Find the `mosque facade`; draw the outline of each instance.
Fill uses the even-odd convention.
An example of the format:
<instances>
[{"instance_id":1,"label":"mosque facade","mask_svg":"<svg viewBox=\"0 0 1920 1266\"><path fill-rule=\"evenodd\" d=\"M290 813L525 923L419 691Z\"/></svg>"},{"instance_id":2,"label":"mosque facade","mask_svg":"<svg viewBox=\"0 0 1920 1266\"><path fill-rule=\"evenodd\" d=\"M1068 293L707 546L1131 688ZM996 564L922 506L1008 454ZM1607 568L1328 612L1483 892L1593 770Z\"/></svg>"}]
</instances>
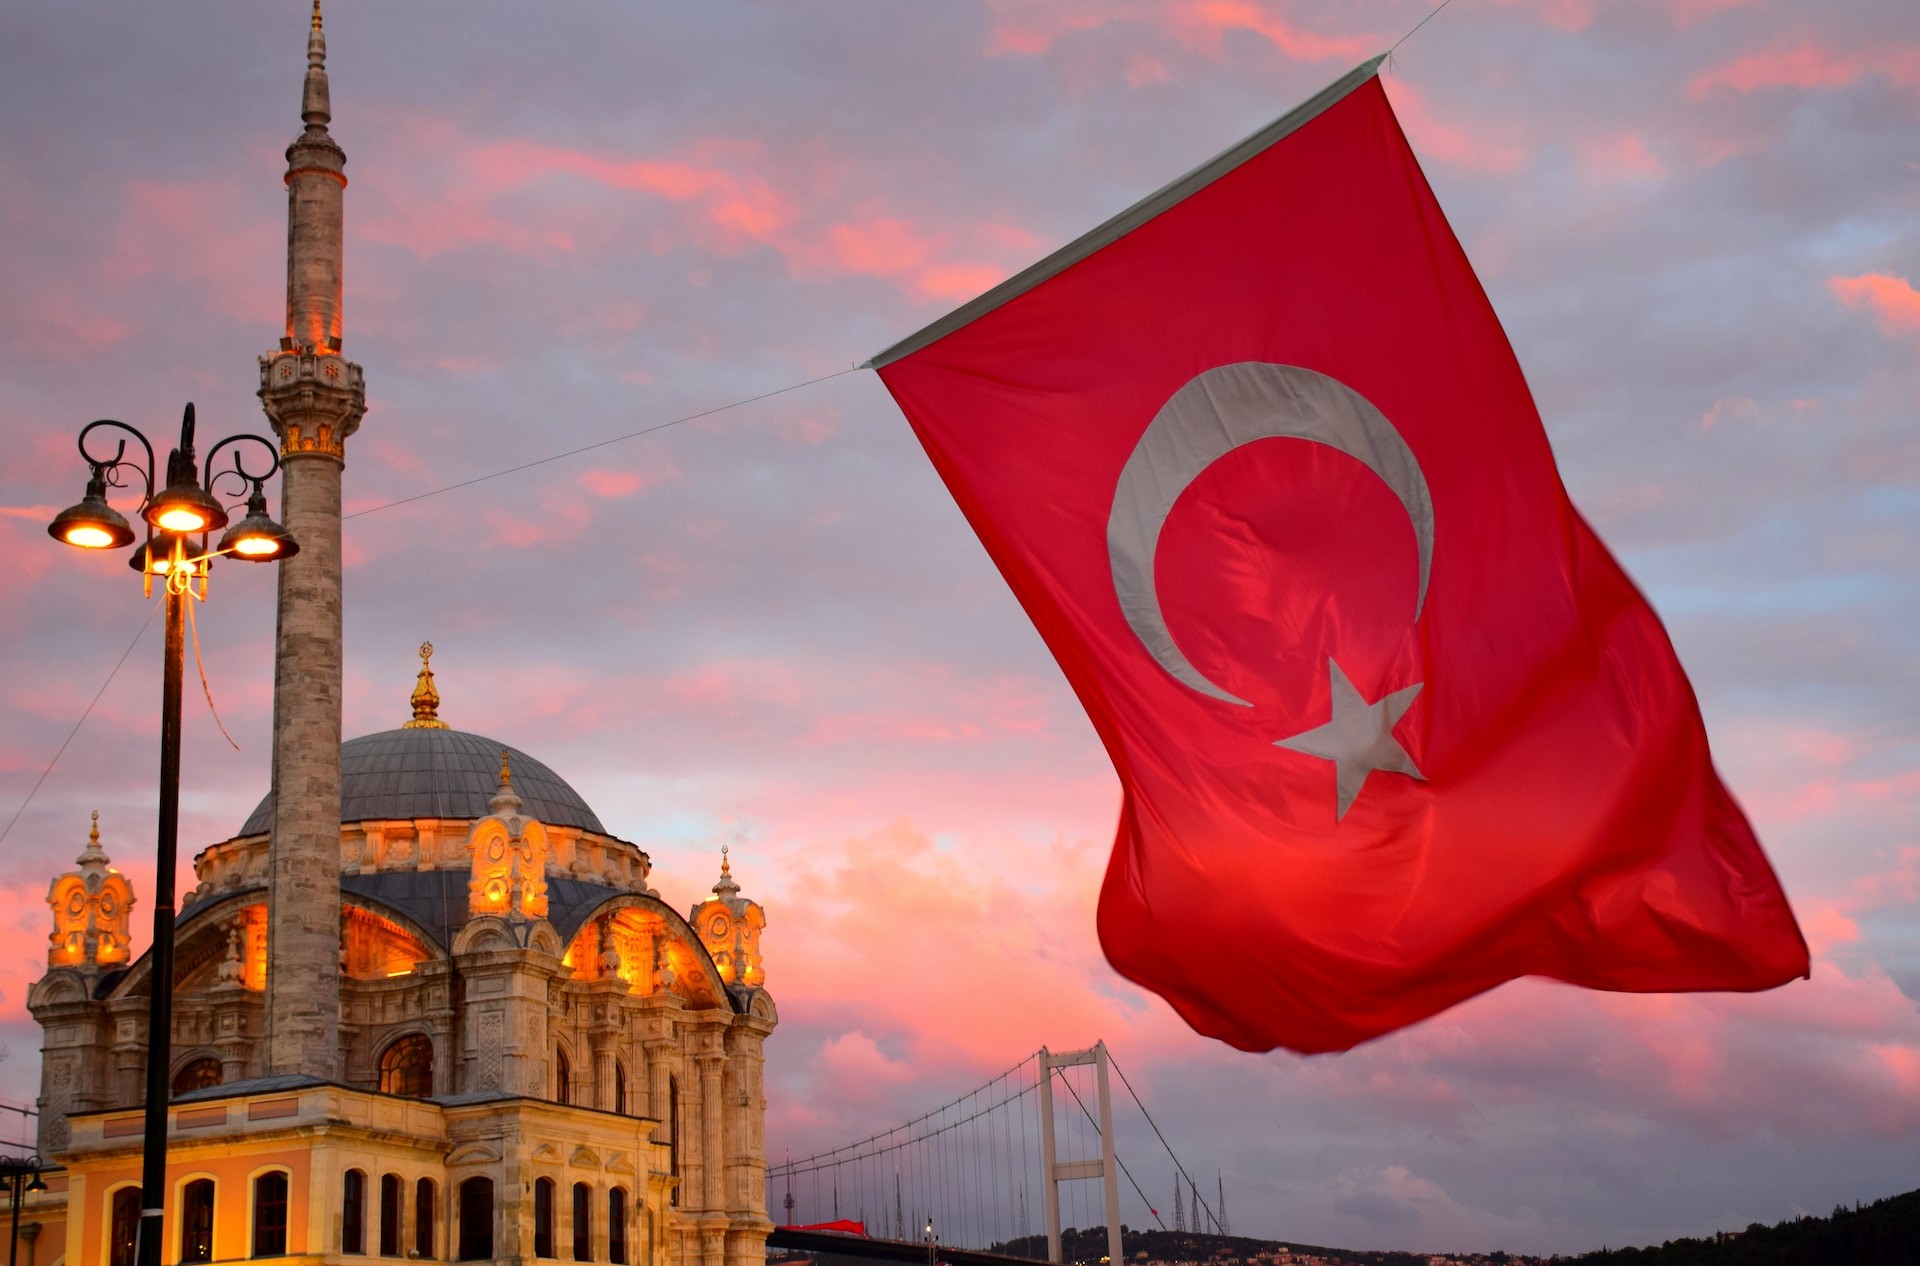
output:
<instances>
[{"instance_id":1,"label":"mosque facade","mask_svg":"<svg viewBox=\"0 0 1920 1266\"><path fill-rule=\"evenodd\" d=\"M341 354L344 154L331 137L324 36L315 0L302 102L303 131L288 150L289 250L286 334L260 362L260 395L283 452L283 521L303 548L280 565L272 790L234 836L199 851L177 922L163 1263L276 1259L534 1262L549 1259L627 1266L760 1266L766 1243L763 1044L778 1022L761 955L762 907L742 896L725 857L710 897L682 915L653 889L647 852L613 834L563 778L524 751L445 724L426 645L401 726L341 743L340 492L348 442L366 409L362 371ZM26 1192L17 1227L20 1266L135 1266L138 1238L151 957L130 954L135 892L102 850L97 819L72 870L52 880L48 967L27 1001L44 1034L37 1140L47 1190Z\"/></svg>"}]
</instances>

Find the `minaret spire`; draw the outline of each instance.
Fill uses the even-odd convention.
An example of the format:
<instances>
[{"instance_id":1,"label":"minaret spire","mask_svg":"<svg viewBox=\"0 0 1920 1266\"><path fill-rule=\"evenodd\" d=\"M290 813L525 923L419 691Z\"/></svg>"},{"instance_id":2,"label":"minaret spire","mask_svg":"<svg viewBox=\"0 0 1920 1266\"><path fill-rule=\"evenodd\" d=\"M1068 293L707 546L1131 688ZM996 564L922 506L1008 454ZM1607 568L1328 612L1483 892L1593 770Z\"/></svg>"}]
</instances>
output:
<instances>
[{"instance_id":1,"label":"minaret spire","mask_svg":"<svg viewBox=\"0 0 1920 1266\"><path fill-rule=\"evenodd\" d=\"M280 565L273 746L274 817L270 844L265 1063L268 1074L305 1073L334 1079L340 1066L339 949L340 939L339 838L342 665L341 483L347 439L357 428L365 409L363 371L341 356L345 154L327 130L332 118L321 13L314 0L300 112L304 127L287 150L288 227L286 322L278 348L260 359L260 399L282 446L282 521L301 544L301 552Z\"/></svg>"},{"instance_id":2,"label":"minaret spire","mask_svg":"<svg viewBox=\"0 0 1920 1266\"><path fill-rule=\"evenodd\" d=\"M308 61L303 98L302 117L309 133L324 133L331 118L329 87L325 69L326 50L320 0L314 0L308 44Z\"/></svg>"}]
</instances>

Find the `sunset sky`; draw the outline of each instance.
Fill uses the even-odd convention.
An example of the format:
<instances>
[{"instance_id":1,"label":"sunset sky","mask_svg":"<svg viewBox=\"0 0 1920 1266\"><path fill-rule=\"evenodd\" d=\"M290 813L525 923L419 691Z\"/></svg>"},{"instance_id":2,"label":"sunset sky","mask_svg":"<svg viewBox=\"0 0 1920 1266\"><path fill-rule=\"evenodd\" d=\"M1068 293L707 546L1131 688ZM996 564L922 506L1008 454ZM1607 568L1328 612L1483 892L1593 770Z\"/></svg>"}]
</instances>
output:
<instances>
[{"instance_id":1,"label":"sunset sky","mask_svg":"<svg viewBox=\"0 0 1920 1266\"><path fill-rule=\"evenodd\" d=\"M1223 1176L1235 1232L1350 1246L1571 1251L1744 1226L1913 1188L1920 1125L1920 416L1920 13L1911 0L1457 0L1396 53L1386 90L1524 365L1571 494L1659 609L1699 693L1721 772L1753 818L1814 950L1813 979L1757 996L1617 996L1522 981L1341 1057L1246 1056L1199 1037L1101 960L1092 914L1119 803L1117 781L1083 713L874 375L864 371L435 497L399 500L852 367L1260 126L1411 29L1428 0L1031 0L557 5L327 0L335 136L348 154L345 354L365 366L369 411L347 450L347 735L401 724L422 640L432 640L444 720L528 750L571 781L613 832L650 850L656 885L683 910L712 884L724 841L747 893L767 905L767 981L784 1019L769 1047L769 1147L797 1155L874 1132L965 1090L1037 1048L1109 1042L1188 1164ZM149 613L124 556L79 556L44 535L86 479L72 438L93 417L129 420L164 446L192 399L205 437L265 430L254 362L280 335L285 267L284 148L298 130L304 0L118 5L21 0L0 11L0 523L11 579L0 613L0 826L13 815ZM89 810L150 918L161 638L150 626L0 850L0 1100L32 1101L39 1039L23 997L44 966L47 883L84 845ZM197 627L227 746L188 667L182 855L231 836L268 786L273 571L223 563ZM1150 1196L1170 1202L1172 1174L1135 1117L1116 1131Z\"/></svg>"}]
</instances>

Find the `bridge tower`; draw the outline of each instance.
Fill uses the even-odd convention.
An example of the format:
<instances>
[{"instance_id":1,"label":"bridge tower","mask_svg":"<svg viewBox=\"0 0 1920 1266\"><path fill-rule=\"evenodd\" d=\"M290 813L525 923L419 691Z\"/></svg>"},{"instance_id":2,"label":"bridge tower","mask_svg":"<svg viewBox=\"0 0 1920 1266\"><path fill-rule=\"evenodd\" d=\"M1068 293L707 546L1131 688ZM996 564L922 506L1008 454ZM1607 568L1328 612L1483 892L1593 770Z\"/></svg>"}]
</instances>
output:
<instances>
[{"instance_id":1,"label":"bridge tower","mask_svg":"<svg viewBox=\"0 0 1920 1266\"><path fill-rule=\"evenodd\" d=\"M1114 1151L1108 1053L1103 1040L1092 1048L1055 1054L1044 1047L1038 1052L1038 1076L1041 1134L1043 1191L1049 1262L1063 1262L1059 1185L1063 1181L1102 1178L1110 1266L1123 1266L1124 1258L1119 1217L1118 1170ZM1095 1066L1098 1127L1101 1143L1100 1159L1061 1162L1057 1159L1052 1089L1054 1070L1087 1065Z\"/></svg>"}]
</instances>

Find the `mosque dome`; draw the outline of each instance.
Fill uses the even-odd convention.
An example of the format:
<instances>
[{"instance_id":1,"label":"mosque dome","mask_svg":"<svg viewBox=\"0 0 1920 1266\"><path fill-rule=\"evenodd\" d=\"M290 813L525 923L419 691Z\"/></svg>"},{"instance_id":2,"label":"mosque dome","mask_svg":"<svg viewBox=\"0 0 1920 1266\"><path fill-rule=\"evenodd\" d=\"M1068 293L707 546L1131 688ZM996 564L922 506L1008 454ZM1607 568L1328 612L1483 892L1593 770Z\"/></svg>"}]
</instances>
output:
<instances>
[{"instance_id":1,"label":"mosque dome","mask_svg":"<svg viewBox=\"0 0 1920 1266\"><path fill-rule=\"evenodd\" d=\"M341 822L424 818L477 819L489 814L489 802L500 785L501 750L509 751L514 792L521 797L526 815L550 826L569 826L605 835L604 826L582 797L547 765L513 747L483 736L445 728L400 728L355 738L341 745ZM238 835L266 834L272 827L274 800L270 792L249 816Z\"/></svg>"},{"instance_id":2,"label":"mosque dome","mask_svg":"<svg viewBox=\"0 0 1920 1266\"><path fill-rule=\"evenodd\" d=\"M421 667L411 699L414 717L401 728L355 738L342 745L340 821L483 818L502 781L502 752L509 753L514 787L527 815L547 825L573 827L604 835L604 826L582 797L544 763L492 738L450 729L438 717L439 696L430 666L431 643L420 647ZM272 829L274 798L270 791L242 826L239 836L263 834Z\"/></svg>"}]
</instances>

